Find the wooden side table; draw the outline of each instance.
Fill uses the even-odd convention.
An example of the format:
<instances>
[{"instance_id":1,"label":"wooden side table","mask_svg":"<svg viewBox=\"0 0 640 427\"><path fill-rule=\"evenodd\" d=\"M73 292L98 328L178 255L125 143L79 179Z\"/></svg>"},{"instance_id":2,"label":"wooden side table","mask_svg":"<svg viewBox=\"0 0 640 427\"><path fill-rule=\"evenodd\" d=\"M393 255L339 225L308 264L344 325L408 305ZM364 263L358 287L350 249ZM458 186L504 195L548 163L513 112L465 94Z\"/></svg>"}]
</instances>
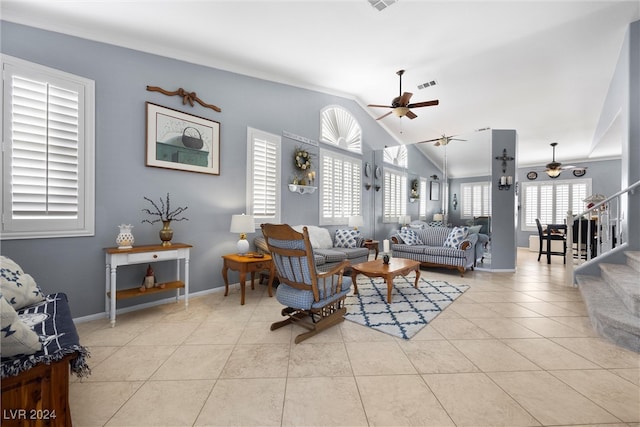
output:
<instances>
[{"instance_id":1,"label":"wooden side table","mask_svg":"<svg viewBox=\"0 0 640 427\"><path fill-rule=\"evenodd\" d=\"M365 240L364 243L364 247L366 247L369 251L374 250L375 250L375 255L374 260L377 259L379 251L379 241L375 240Z\"/></svg>"},{"instance_id":2,"label":"wooden side table","mask_svg":"<svg viewBox=\"0 0 640 427\"><path fill-rule=\"evenodd\" d=\"M265 270L269 270L271 267L271 256L265 253L263 257L256 257L251 253L244 256L237 254L222 255L224 261L222 270L222 274L225 284L225 291L224 296L228 295L229 288L228 277L227 273L229 269L239 271L240 275L241 301L241 305L245 305L245 288L246 274L251 273L251 289L255 289L254 285L255 273Z\"/></svg>"}]
</instances>

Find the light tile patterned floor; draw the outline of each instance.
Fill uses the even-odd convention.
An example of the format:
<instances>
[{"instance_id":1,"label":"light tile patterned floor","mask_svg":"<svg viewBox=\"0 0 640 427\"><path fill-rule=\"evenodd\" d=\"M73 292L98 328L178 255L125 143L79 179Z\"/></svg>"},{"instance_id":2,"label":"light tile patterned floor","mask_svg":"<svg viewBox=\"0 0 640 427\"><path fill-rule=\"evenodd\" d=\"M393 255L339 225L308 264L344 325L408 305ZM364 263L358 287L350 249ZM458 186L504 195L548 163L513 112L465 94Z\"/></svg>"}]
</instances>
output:
<instances>
[{"instance_id":1,"label":"light tile patterned floor","mask_svg":"<svg viewBox=\"0 0 640 427\"><path fill-rule=\"evenodd\" d=\"M74 426L467 426L584 426L640 426L640 356L601 339L592 331L578 290L563 285L565 271L560 259L548 264L536 261L537 254L519 249L517 273L467 272L463 279L453 270L423 270L422 277L468 284L472 287L410 341L401 340L347 321L296 346L292 340L302 329L287 327L271 332L268 325L280 319L280 304L268 296L264 285L256 285L255 291L247 290L247 303L241 307L238 287L234 287L227 298L220 292L192 299L188 312L179 304L169 304L120 315L116 328L110 328L107 319L78 324L81 342L90 348L93 374L82 382L72 377L70 396Z\"/></svg>"}]
</instances>

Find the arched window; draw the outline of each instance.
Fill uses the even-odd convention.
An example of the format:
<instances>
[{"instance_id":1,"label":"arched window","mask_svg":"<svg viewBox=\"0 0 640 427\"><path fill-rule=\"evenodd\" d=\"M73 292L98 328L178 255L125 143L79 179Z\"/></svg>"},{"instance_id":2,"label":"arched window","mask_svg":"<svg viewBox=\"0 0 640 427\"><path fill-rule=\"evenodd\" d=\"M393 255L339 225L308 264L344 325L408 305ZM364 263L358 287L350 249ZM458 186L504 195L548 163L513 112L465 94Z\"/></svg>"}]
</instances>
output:
<instances>
[{"instance_id":1,"label":"arched window","mask_svg":"<svg viewBox=\"0 0 640 427\"><path fill-rule=\"evenodd\" d=\"M337 106L327 106L321 112L321 130L320 141L328 143L346 150L357 153L362 153L362 136L361 127L352 115L348 111L341 107Z\"/></svg>"},{"instance_id":2,"label":"arched window","mask_svg":"<svg viewBox=\"0 0 640 427\"><path fill-rule=\"evenodd\" d=\"M408 162L407 149L405 145L397 145L399 146L386 147L384 150L384 154L383 158L385 162L395 166L406 168L408 166Z\"/></svg>"}]
</instances>

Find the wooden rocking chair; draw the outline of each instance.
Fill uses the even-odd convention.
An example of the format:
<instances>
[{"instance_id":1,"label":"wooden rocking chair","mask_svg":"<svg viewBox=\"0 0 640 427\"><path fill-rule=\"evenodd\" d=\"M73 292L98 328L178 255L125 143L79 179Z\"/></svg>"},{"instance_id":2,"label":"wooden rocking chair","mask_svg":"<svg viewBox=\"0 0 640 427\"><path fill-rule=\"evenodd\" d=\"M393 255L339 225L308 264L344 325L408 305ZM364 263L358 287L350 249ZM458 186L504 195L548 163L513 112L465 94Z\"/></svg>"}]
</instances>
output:
<instances>
[{"instance_id":1,"label":"wooden rocking chair","mask_svg":"<svg viewBox=\"0 0 640 427\"><path fill-rule=\"evenodd\" d=\"M301 234L288 225L262 224L261 228L273 260L270 273L270 280L274 279L276 272L280 283L276 292L276 299L285 306L281 313L287 319L271 324L271 331L293 323L310 330L295 337L296 344L326 329L343 321L346 311L343 302L351 288L351 278L342 274L350 265L349 261L343 261L329 271L318 273L316 269L313 251L310 243L308 231L305 226Z\"/></svg>"}]
</instances>

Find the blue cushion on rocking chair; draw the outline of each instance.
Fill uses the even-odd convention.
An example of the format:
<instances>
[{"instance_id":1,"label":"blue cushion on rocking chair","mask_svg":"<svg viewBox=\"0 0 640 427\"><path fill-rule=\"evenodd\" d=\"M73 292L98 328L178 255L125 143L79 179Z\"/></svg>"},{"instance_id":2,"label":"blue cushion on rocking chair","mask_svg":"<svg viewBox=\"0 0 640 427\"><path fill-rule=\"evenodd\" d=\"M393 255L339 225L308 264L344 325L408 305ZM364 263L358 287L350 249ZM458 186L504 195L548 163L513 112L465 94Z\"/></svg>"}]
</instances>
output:
<instances>
[{"instance_id":1,"label":"blue cushion on rocking chair","mask_svg":"<svg viewBox=\"0 0 640 427\"><path fill-rule=\"evenodd\" d=\"M341 298L350 292L352 282L350 276L342 276L342 287L340 292L326 299L323 293L323 288L321 284L319 284L320 296L320 300L317 302L314 301L314 297L312 291L304 291L293 288L283 283L278 286L276 293L276 299L283 305L297 309L308 310L312 308L320 308L336 300Z\"/></svg>"}]
</instances>

